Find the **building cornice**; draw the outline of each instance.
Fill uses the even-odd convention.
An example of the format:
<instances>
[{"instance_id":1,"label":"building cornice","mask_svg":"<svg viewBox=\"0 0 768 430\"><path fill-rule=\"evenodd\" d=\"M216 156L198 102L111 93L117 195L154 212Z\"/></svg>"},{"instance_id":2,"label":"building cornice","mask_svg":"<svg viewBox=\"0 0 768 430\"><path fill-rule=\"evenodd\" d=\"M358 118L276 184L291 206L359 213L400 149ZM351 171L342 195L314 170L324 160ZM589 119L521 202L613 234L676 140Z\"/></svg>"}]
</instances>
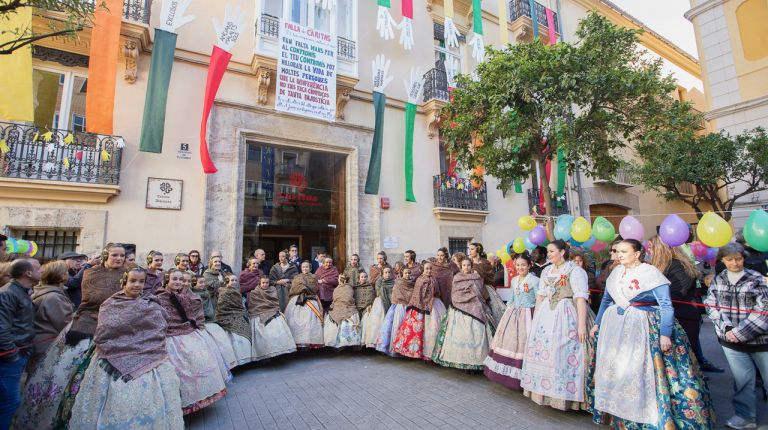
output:
<instances>
[{"instance_id":1,"label":"building cornice","mask_svg":"<svg viewBox=\"0 0 768 430\"><path fill-rule=\"evenodd\" d=\"M690 21L691 21L699 15L705 12L723 4L729 0L708 0L692 8L684 13L684 17Z\"/></svg>"},{"instance_id":2,"label":"building cornice","mask_svg":"<svg viewBox=\"0 0 768 430\"><path fill-rule=\"evenodd\" d=\"M706 112L704 116L705 120L715 120L719 118L764 106L768 106L768 95L735 104L726 106Z\"/></svg>"}]
</instances>

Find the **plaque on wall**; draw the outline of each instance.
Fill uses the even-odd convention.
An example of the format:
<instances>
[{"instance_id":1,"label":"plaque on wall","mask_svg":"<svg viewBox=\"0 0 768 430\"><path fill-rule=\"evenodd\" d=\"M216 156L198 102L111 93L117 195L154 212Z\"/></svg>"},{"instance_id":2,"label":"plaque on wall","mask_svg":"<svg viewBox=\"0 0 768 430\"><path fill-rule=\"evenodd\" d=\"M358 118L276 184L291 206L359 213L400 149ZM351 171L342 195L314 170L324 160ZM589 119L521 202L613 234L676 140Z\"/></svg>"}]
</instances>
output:
<instances>
[{"instance_id":1,"label":"plaque on wall","mask_svg":"<svg viewBox=\"0 0 768 430\"><path fill-rule=\"evenodd\" d=\"M148 177L147 186L146 208L155 209L181 210L182 204L182 196L183 180L159 178Z\"/></svg>"}]
</instances>

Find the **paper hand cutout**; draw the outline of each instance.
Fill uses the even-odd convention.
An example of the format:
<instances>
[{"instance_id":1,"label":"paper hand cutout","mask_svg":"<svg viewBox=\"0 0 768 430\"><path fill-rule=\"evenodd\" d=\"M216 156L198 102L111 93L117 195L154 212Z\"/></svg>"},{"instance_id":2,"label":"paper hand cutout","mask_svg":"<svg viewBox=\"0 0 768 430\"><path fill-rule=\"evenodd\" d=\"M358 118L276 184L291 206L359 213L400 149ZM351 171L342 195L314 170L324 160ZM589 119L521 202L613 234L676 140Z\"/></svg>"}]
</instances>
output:
<instances>
[{"instance_id":1,"label":"paper hand cutout","mask_svg":"<svg viewBox=\"0 0 768 430\"><path fill-rule=\"evenodd\" d=\"M378 54L372 62L373 78L373 83L374 91L381 93L383 93L388 84L392 81L393 77L388 75L387 77L390 66L390 60L387 60L382 54Z\"/></svg>"},{"instance_id":2,"label":"paper hand cutout","mask_svg":"<svg viewBox=\"0 0 768 430\"><path fill-rule=\"evenodd\" d=\"M447 79L449 86L455 86L455 82L456 78L460 72L458 60L449 57L444 60L444 64L446 71Z\"/></svg>"},{"instance_id":3,"label":"paper hand cutout","mask_svg":"<svg viewBox=\"0 0 768 430\"><path fill-rule=\"evenodd\" d=\"M224 19L221 23L217 17L213 17L213 23L217 36L216 46L226 51L230 51L237 41L243 29L245 21L245 15L236 4L233 9L230 4L226 4Z\"/></svg>"},{"instance_id":4,"label":"paper hand cutout","mask_svg":"<svg viewBox=\"0 0 768 430\"><path fill-rule=\"evenodd\" d=\"M191 15L187 16L183 15L193 0L163 0L162 4L160 22L160 29L168 32L175 33L177 29L192 21L195 17Z\"/></svg>"},{"instance_id":5,"label":"paper hand cutout","mask_svg":"<svg viewBox=\"0 0 768 430\"><path fill-rule=\"evenodd\" d=\"M394 29L397 25L390 13L388 8L384 6L379 6L378 9L377 24L376 29L379 31L379 35L385 40L389 40L394 38Z\"/></svg>"},{"instance_id":6,"label":"paper hand cutout","mask_svg":"<svg viewBox=\"0 0 768 430\"><path fill-rule=\"evenodd\" d=\"M474 32L473 38L470 40L469 44L473 47L472 51L472 55L478 62L482 62L484 58L485 53L484 48L483 36Z\"/></svg>"},{"instance_id":7,"label":"paper hand cutout","mask_svg":"<svg viewBox=\"0 0 768 430\"><path fill-rule=\"evenodd\" d=\"M444 25L444 35L445 43L446 47L451 48L458 48L458 38L460 35L458 30L453 22L452 18L446 17Z\"/></svg>"},{"instance_id":8,"label":"paper hand cutout","mask_svg":"<svg viewBox=\"0 0 768 430\"><path fill-rule=\"evenodd\" d=\"M410 76L410 82L404 80L403 82L405 87L409 103L416 105L420 104L419 103L421 93L424 83L424 77L420 67L417 68L411 67Z\"/></svg>"},{"instance_id":9,"label":"paper hand cutout","mask_svg":"<svg viewBox=\"0 0 768 430\"><path fill-rule=\"evenodd\" d=\"M327 10L332 10L336 5L337 1L335 0L313 0L318 4L320 4L321 8Z\"/></svg>"},{"instance_id":10,"label":"paper hand cutout","mask_svg":"<svg viewBox=\"0 0 768 430\"><path fill-rule=\"evenodd\" d=\"M411 50L414 44L413 31L412 18L404 17L402 22L397 26L401 30L399 42L402 46L407 50Z\"/></svg>"}]
</instances>

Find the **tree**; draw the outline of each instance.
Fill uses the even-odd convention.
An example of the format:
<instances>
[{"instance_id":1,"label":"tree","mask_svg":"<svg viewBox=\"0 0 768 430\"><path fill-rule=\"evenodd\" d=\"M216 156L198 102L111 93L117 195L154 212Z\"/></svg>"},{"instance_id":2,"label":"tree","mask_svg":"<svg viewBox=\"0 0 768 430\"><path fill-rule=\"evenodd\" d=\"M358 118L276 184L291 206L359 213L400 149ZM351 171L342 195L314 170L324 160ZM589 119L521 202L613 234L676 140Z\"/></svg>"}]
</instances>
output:
<instances>
[{"instance_id":1,"label":"tree","mask_svg":"<svg viewBox=\"0 0 768 430\"><path fill-rule=\"evenodd\" d=\"M91 22L97 0L0 0L0 51L0 55L8 55L18 49L42 39L58 36L65 36L74 37L83 27ZM31 8L38 10L61 12L59 18L47 20L47 28L43 31L36 30L31 26L8 28L8 22L12 14L16 14L24 8ZM105 7L101 1L99 7Z\"/></svg>"},{"instance_id":2,"label":"tree","mask_svg":"<svg viewBox=\"0 0 768 430\"><path fill-rule=\"evenodd\" d=\"M700 120L700 115L688 114L682 106L669 117L672 127L656 130L636 146L639 162L630 171L637 182L668 200L679 200L691 206L701 219L706 205L726 220L731 220L733 207L737 200L754 193L768 190L768 136L763 128L757 128L735 136L730 136L724 132L696 135L688 123ZM682 189L683 182L694 185L693 191Z\"/></svg>"},{"instance_id":3,"label":"tree","mask_svg":"<svg viewBox=\"0 0 768 430\"><path fill-rule=\"evenodd\" d=\"M561 43L551 46L538 42L509 46L502 50L488 49L485 62L478 65L475 76L460 76L451 102L444 106L442 128L448 148L463 167L472 168L483 166L488 173L499 180L499 189L506 192L515 181L523 181L530 176L536 188L535 165L551 158L561 149L567 153L567 168L572 171L577 166L590 176L611 177L622 164L620 152L625 147L639 140L651 129L660 126L662 111L669 108L671 91L676 87L671 77L661 76L661 59L652 60L637 45L639 31L615 26L597 13L591 13L580 22L577 33L579 41L575 44ZM543 181L545 206L551 208L551 192L547 181Z\"/></svg>"}]
</instances>

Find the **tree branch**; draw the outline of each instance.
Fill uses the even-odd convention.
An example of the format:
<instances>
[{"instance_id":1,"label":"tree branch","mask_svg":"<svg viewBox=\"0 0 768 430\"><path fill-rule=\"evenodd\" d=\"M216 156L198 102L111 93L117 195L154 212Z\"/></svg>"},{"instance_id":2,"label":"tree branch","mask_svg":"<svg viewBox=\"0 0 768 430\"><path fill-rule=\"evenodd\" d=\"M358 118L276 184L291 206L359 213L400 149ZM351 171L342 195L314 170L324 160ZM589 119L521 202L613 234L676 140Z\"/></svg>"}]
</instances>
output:
<instances>
[{"instance_id":1,"label":"tree branch","mask_svg":"<svg viewBox=\"0 0 768 430\"><path fill-rule=\"evenodd\" d=\"M69 30L63 30L51 33L47 33L35 36L24 38L18 39L1 44L0 45L0 55L6 55L10 54L16 50L41 39L53 37L61 35L70 34L82 30L82 26L81 28ZM4 48L9 45L11 46L8 48Z\"/></svg>"},{"instance_id":2,"label":"tree branch","mask_svg":"<svg viewBox=\"0 0 768 430\"><path fill-rule=\"evenodd\" d=\"M21 0L13 0L9 3L4 5L0 5L0 13L6 13L12 11L14 11L18 8L22 7L26 7L29 5L25 5L21 3Z\"/></svg>"}]
</instances>

